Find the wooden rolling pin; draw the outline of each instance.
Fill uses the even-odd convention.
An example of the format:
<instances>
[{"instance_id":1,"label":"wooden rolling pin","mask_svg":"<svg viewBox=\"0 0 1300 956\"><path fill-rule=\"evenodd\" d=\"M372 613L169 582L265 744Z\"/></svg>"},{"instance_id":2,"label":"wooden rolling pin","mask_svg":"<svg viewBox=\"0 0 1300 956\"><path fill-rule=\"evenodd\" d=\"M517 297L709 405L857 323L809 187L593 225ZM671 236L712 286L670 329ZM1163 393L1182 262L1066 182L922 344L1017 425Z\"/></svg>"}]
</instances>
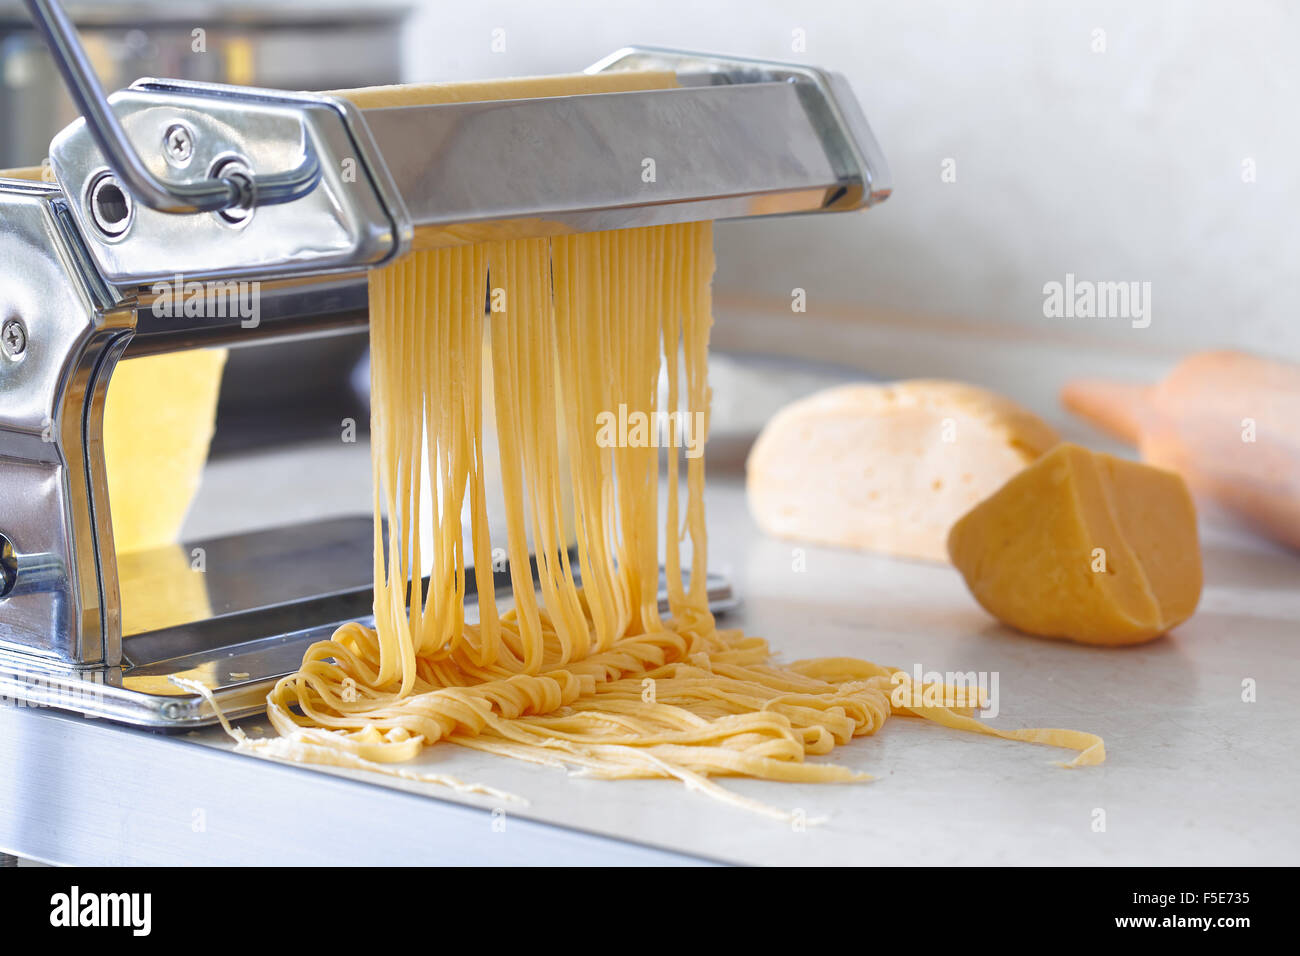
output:
<instances>
[{"instance_id":1,"label":"wooden rolling pin","mask_svg":"<svg viewBox=\"0 0 1300 956\"><path fill-rule=\"evenodd\" d=\"M1176 366L1163 381L1149 386L1094 380L1075 380L1062 388L1062 403L1071 411L1122 440L1135 445L1146 462L1181 473L1195 493L1218 502L1265 535L1300 550L1300 366L1232 351L1195 353Z\"/></svg>"}]
</instances>

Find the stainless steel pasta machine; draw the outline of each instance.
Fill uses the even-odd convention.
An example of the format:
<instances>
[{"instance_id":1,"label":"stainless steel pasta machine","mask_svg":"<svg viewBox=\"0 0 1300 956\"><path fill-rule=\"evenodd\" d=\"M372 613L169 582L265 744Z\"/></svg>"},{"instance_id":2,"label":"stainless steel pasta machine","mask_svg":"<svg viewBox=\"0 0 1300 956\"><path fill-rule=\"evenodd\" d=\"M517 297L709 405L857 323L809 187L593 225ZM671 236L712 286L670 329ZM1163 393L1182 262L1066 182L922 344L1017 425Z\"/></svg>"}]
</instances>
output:
<instances>
[{"instance_id":1,"label":"stainless steel pasta machine","mask_svg":"<svg viewBox=\"0 0 1300 956\"><path fill-rule=\"evenodd\" d=\"M298 665L303 648L344 620L368 618L372 596L369 519L345 519L206 542L203 614L143 615L131 611L171 588L167 568L144 553L118 555L114 548L102 445L103 404L114 366L124 356L329 334L367 322L366 271L419 246L690 221L859 209L889 196L887 166L843 78L811 67L641 48L619 50L587 71L672 70L681 88L363 110L338 97L146 78L106 98L57 0L26 0L83 114L50 144L51 182L0 180L0 698L153 727L192 727L215 719L207 701L171 683L173 674L195 677L211 687L223 709L235 717L259 710L269 684ZM203 282L205 307L192 316L156 316L153 282L178 278ZM221 305L231 282L259 281L259 320L255 326ZM725 581L716 580L710 594L720 608L731 598ZM641 175L651 159L657 175Z\"/></svg>"}]
</instances>

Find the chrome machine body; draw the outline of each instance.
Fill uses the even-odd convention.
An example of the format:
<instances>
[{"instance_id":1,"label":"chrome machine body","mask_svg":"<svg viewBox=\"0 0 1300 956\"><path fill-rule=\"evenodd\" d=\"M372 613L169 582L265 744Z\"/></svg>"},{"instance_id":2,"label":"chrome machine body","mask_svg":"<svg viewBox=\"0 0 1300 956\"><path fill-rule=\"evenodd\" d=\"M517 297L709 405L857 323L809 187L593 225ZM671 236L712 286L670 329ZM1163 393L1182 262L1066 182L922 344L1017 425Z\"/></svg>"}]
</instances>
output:
<instances>
[{"instance_id":1,"label":"chrome machine body","mask_svg":"<svg viewBox=\"0 0 1300 956\"><path fill-rule=\"evenodd\" d=\"M206 543L226 555L206 573L210 613L201 619L123 614L124 596L167 586L147 556L115 554L101 442L104 399L115 363L123 356L327 334L366 323L366 272L412 248L453 244L467 224L476 238L548 235L700 220L863 208L889 196L887 167L850 91L839 77L808 67L645 49L623 49L588 71L660 69L677 73L679 89L361 110L339 98L176 81L144 80L105 98L55 0L26 0L84 116L56 137L49 152L56 185L0 180L0 696L155 727L189 727L214 720L207 701L169 682L171 674L198 677L233 716L257 711L271 682L296 667L304 647L346 619L367 619L373 594L368 553L352 565L337 558L371 539L369 528L340 520ZM158 320L149 307L152 282L187 280L260 280L261 324L245 329L238 316ZM710 594L719 608L731 599L726 582L716 580ZM641 181L646 156L657 162L656 183Z\"/></svg>"}]
</instances>

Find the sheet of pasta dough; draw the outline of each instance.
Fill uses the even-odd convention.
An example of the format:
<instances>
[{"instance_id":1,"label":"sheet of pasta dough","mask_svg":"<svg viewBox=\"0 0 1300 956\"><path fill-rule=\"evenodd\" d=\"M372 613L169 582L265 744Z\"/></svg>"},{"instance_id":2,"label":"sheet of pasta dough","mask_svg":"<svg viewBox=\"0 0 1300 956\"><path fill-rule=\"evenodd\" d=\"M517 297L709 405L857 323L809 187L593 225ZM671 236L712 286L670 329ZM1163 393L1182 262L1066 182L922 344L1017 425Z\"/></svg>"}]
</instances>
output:
<instances>
[{"instance_id":1,"label":"sheet of pasta dough","mask_svg":"<svg viewBox=\"0 0 1300 956\"><path fill-rule=\"evenodd\" d=\"M119 554L163 546L176 540L200 482L214 430L218 395L226 356L225 349L200 349L120 361L110 381L104 416L104 450L115 546Z\"/></svg>"}]
</instances>

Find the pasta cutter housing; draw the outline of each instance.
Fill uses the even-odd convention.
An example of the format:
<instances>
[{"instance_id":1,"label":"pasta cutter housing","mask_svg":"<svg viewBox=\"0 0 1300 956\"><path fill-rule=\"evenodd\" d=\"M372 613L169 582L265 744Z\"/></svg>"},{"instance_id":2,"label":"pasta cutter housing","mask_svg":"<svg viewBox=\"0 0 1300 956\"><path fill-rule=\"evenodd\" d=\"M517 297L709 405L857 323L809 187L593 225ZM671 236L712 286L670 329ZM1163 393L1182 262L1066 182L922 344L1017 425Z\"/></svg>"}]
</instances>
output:
<instances>
[{"instance_id":1,"label":"pasta cutter housing","mask_svg":"<svg viewBox=\"0 0 1300 956\"><path fill-rule=\"evenodd\" d=\"M271 683L295 669L305 647L345 620L367 619L372 599L369 519L335 520L201 543L207 556L203 601L162 605L151 597L192 591L194 570L162 553L116 554L103 459L103 404L116 362L126 356L328 334L367 323L366 272L416 247L702 220L860 209L889 196L888 170L852 93L840 77L809 67L650 49L624 49L589 70L674 70L680 89L362 110L340 98L167 80L143 80L105 98L55 0L27 0L84 114L50 145L53 182L0 181L0 697L149 727L188 728L216 719L208 702L170 682L173 675L201 680L234 717L258 711ZM158 282L204 281L204 307L191 316L155 316ZM220 301L232 282L258 281L260 319L255 328ZM733 601L725 580L710 579L710 597L719 611Z\"/></svg>"}]
</instances>

